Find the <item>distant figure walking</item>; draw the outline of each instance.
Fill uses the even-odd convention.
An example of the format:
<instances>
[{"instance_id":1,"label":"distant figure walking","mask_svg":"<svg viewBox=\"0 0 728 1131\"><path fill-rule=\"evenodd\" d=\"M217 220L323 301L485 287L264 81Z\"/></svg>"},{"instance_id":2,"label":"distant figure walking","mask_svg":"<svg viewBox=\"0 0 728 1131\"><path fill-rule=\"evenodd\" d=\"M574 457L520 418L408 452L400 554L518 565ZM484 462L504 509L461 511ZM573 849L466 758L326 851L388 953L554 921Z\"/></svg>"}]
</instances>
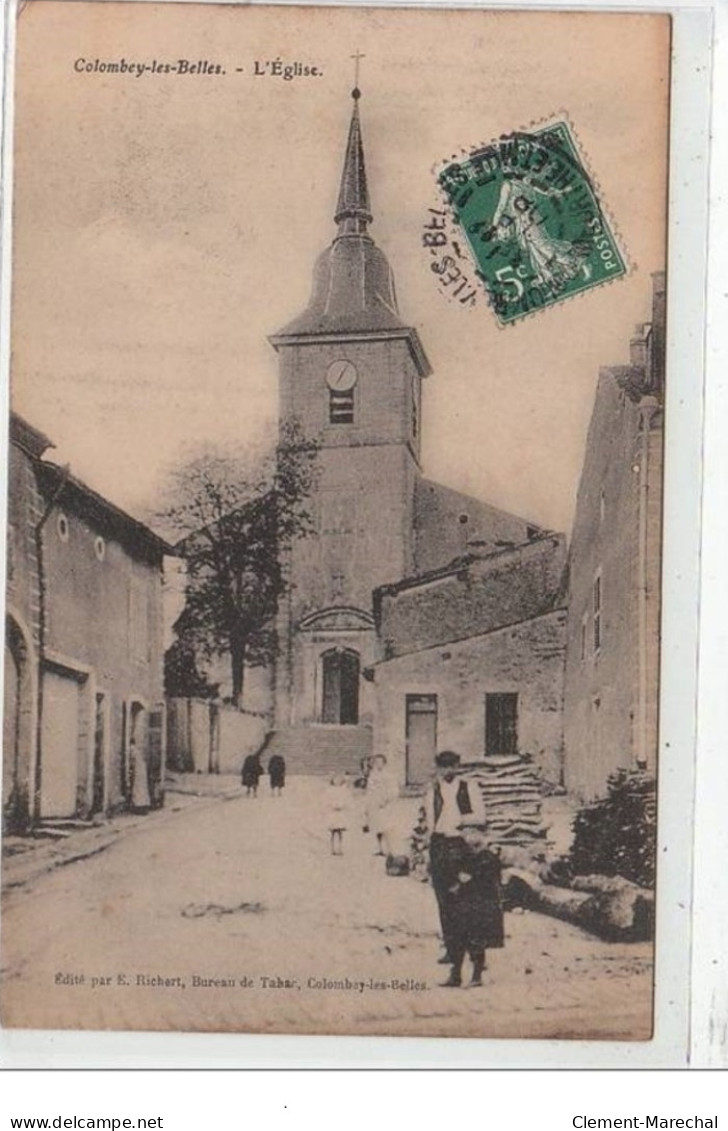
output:
<instances>
[{"instance_id":1,"label":"distant figure walking","mask_svg":"<svg viewBox=\"0 0 728 1131\"><path fill-rule=\"evenodd\" d=\"M259 780L264 772L260 759L260 754L250 754L245 758L242 769L242 784L246 791L246 796L250 796L257 797L257 793Z\"/></svg>"},{"instance_id":2,"label":"distant figure walking","mask_svg":"<svg viewBox=\"0 0 728 1131\"><path fill-rule=\"evenodd\" d=\"M334 775L331 779L326 791L325 802L330 840L330 850L332 855L337 856L343 855L343 834L349 826L352 814L352 802L347 781L344 775Z\"/></svg>"},{"instance_id":3,"label":"distant figure walking","mask_svg":"<svg viewBox=\"0 0 728 1131\"><path fill-rule=\"evenodd\" d=\"M276 795L281 796L285 785L286 765L284 757L279 754L273 754L268 763L268 771L271 791L272 795Z\"/></svg>"},{"instance_id":4,"label":"distant figure walking","mask_svg":"<svg viewBox=\"0 0 728 1131\"><path fill-rule=\"evenodd\" d=\"M374 757L367 779L366 790L366 813L365 826L376 835L376 855L386 856L389 850L387 832L387 810L391 802L393 793L393 785L387 772L387 758L383 755L379 754Z\"/></svg>"},{"instance_id":5,"label":"distant figure walking","mask_svg":"<svg viewBox=\"0 0 728 1131\"><path fill-rule=\"evenodd\" d=\"M465 826L478 824L479 801L464 778L458 778L459 754L445 750L436 757L437 776L429 795L430 871L438 906L446 954L444 960L451 965L451 972L444 986L455 987L462 985L462 965L467 951L472 963L471 986L481 986L486 962L486 949L503 947L503 920L500 884L500 859L488 846L475 840L471 832L469 843L464 836Z\"/></svg>"}]
</instances>

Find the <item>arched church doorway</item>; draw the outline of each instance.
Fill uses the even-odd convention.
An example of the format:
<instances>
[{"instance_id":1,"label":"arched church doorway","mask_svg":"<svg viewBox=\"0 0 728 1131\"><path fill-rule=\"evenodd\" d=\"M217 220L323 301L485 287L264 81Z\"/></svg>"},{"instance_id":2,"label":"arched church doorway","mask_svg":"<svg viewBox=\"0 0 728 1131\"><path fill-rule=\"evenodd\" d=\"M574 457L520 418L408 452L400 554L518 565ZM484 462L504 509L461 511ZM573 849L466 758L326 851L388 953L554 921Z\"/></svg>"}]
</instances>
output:
<instances>
[{"instance_id":1,"label":"arched church doorway","mask_svg":"<svg viewBox=\"0 0 728 1131\"><path fill-rule=\"evenodd\" d=\"M322 707L321 722L330 724L357 725L359 720L359 701L360 661L358 653L352 650L336 648L324 653L321 659L322 683Z\"/></svg>"}]
</instances>

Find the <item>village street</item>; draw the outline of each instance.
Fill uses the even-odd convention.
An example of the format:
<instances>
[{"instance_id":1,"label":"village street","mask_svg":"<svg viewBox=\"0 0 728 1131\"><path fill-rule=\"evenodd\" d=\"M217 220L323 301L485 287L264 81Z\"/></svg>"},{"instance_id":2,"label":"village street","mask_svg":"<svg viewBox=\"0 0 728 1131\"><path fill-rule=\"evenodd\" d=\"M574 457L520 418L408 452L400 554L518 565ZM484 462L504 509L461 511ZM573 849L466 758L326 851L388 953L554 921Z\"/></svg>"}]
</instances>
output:
<instances>
[{"instance_id":1,"label":"village street","mask_svg":"<svg viewBox=\"0 0 728 1131\"><path fill-rule=\"evenodd\" d=\"M607 944L568 924L532 913L507 913L505 950L490 952L482 989L439 988L448 968L440 966L435 903L431 887L417 878L390 878L360 827L346 832L343 857L330 856L321 780L293 777L281 798L270 797L265 780L258 798L221 797L142 819L103 851L49 871L8 894L4 914L2 1017L5 1026L289 1032L527 1037L648 1038L651 984L650 947L646 944Z\"/></svg>"}]
</instances>

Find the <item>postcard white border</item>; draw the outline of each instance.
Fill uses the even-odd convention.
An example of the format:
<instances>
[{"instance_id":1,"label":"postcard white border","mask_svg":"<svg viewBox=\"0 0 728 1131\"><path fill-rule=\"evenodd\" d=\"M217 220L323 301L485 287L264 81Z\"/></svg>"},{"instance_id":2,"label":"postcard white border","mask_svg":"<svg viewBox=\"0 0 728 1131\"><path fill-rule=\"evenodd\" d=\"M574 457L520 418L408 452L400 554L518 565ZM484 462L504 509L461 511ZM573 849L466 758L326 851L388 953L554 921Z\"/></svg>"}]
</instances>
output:
<instances>
[{"instance_id":1,"label":"postcard white border","mask_svg":"<svg viewBox=\"0 0 728 1131\"><path fill-rule=\"evenodd\" d=\"M0 1065L4 1068L385 1068L649 1068L685 1066L689 1059L692 889L692 810L695 782L695 760L703 391L707 245L711 48L715 7L691 1L675 8L655 3L599 5L587 2L560 5L532 0L528 8L560 10L667 11L673 16L673 53L668 294L668 345L665 549L659 817L660 867L658 875L655 1036L651 1042L625 1042L407 1038L48 1032L6 1030L0 1033ZM16 4L5 7L6 33L3 162L4 192L0 362L2 410L7 413L9 276L11 195L12 58ZM518 8L513 4L431 4L422 0L398 6ZM701 763L701 791L711 788ZM0 454L4 494L5 458Z\"/></svg>"}]
</instances>

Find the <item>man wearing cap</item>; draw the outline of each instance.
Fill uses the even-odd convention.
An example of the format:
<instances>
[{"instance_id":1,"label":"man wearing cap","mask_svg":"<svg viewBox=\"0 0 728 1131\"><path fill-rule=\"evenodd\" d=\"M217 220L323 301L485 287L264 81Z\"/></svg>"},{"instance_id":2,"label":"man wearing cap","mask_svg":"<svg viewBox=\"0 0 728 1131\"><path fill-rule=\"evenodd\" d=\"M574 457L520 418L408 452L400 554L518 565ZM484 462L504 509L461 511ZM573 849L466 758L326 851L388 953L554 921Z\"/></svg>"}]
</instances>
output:
<instances>
[{"instance_id":1,"label":"man wearing cap","mask_svg":"<svg viewBox=\"0 0 728 1131\"><path fill-rule=\"evenodd\" d=\"M486 946L503 947L503 926L500 899L500 864L497 856L483 844L469 844L464 835L468 826L473 830L484 823L479 791L458 774L460 756L452 751L444 751L436 756L437 774L429 795L430 853L430 872L438 906L446 954L443 960L451 964L451 972L444 986L455 987L462 985L462 964L467 951L473 965L471 986L482 986Z\"/></svg>"}]
</instances>

